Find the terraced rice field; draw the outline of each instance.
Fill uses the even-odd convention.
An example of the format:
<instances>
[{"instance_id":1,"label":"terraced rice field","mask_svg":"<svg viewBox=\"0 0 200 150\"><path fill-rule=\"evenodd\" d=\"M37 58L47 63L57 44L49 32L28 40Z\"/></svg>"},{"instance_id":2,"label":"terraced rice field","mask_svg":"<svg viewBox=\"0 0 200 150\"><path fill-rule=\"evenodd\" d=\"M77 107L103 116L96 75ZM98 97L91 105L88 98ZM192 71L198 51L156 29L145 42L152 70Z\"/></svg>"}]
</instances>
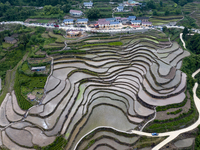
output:
<instances>
[{"instance_id":1,"label":"terraced rice field","mask_svg":"<svg viewBox=\"0 0 200 150\"><path fill-rule=\"evenodd\" d=\"M68 142L65 150L101 149L114 148L127 149L132 147L139 137L130 133L134 129L146 122L154 116L154 107L178 103L182 102L185 99L186 75L179 70L183 58L189 56L189 52L182 50L176 42L161 42L155 39L153 40L148 37L136 38L129 37L128 44L120 46L84 47L88 54L67 55L56 57L53 62L53 70L47 81L45 88L46 94L41 105L32 107L27 113L19 108L14 92L7 95L0 108L0 128L4 130L0 134L0 143L12 150L17 149L33 149L33 145L46 146L53 142L58 135L63 135Z\"/></svg>"}]
</instances>

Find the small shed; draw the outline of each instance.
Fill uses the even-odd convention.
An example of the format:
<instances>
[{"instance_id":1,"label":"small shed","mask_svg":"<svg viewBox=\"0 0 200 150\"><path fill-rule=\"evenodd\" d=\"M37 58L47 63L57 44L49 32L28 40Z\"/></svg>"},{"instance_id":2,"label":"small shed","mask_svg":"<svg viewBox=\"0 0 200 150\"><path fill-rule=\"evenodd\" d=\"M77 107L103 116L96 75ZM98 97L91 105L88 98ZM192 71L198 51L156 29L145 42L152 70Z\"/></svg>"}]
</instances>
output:
<instances>
[{"instance_id":1,"label":"small shed","mask_svg":"<svg viewBox=\"0 0 200 150\"><path fill-rule=\"evenodd\" d=\"M46 66L42 66L40 67L33 67L32 66L31 71L45 71L46 70Z\"/></svg>"},{"instance_id":2,"label":"small shed","mask_svg":"<svg viewBox=\"0 0 200 150\"><path fill-rule=\"evenodd\" d=\"M36 96L31 94L30 94L26 96L28 97L28 99L32 101L36 99Z\"/></svg>"},{"instance_id":3,"label":"small shed","mask_svg":"<svg viewBox=\"0 0 200 150\"><path fill-rule=\"evenodd\" d=\"M15 38L11 37L5 37L4 40L6 43L15 44L17 41Z\"/></svg>"}]
</instances>

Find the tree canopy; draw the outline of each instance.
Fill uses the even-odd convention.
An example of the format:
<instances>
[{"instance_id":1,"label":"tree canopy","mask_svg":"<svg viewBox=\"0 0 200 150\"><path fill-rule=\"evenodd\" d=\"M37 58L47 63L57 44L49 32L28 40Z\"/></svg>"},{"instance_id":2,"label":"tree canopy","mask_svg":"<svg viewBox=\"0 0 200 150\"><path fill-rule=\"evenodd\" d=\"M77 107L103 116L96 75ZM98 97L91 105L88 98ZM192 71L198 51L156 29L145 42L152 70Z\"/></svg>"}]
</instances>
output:
<instances>
[{"instance_id":1,"label":"tree canopy","mask_svg":"<svg viewBox=\"0 0 200 150\"><path fill-rule=\"evenodd\" d=\"M188 44L187 44L189 48L192 52L196 54L200 54L200 35L198 34L194 34L196 35L189 37L191 38L187 38L189 39Z\"/></svg>"},{"instance_id":2,"label":"tree canopy","mask_svg":"<svg viewBox=\"0 0 200 150\"><path fill-rule=\"evenodd\" d=\"M100 11L98 9L94 8L91 9L90 8L87 12L87 15L88 19L97 19L101 17Z\"/></svg>"}]
</instances>

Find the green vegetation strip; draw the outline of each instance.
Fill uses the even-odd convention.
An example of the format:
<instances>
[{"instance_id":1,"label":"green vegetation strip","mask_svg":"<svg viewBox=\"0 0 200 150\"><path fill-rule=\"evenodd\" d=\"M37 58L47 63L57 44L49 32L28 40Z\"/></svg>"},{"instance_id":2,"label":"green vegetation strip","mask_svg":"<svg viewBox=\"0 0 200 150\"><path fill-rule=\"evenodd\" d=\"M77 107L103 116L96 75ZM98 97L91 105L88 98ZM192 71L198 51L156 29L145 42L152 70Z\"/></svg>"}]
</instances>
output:
<instances>
[{"instance_id":1,"label":"green vegetation strip","mask_svg":"<svg viewBox=\"0 0 200 150\"><path fill-rule=\"evenodd\" d=\"M160 106L156 107L156 111L158 112L161 111L165 111L171 108L176 108L183 107L186 103L187 101L187 97L186 97L183 102L182 102L178 104L173 104L165 106Z\"/></svg>"},{"instance_id":2,"label":"green vegetation strip","mask_svg":"<svg viewBox=\"0 0 200 150\"><path fill-rule=\"evenodd\" d=\"M168 112L167 115L173 114L174 115L175 115L181 112L182 110L182 108L181 108L177 110L172 112Z\"/></svg>"},{"instance_id":3,"label":"green vegetation strip","mask_svg":"<svg viewBox=\"0 0 200 150\"><path fill-rule=\"evenodd\" d=\"M57 136L59 137L56 137L55 141L49 145L44 147L35 146L33 147L37 150L65 150L65 146L67 145L68 141L63 138L62 136Z\"/></svg>"},{"instance_id":4,"label":"green vegetation strip","mask_svg":"<svg viewBox=\"0 0 200 150\"><path fill-rule=\"evenodd\" d=\"M15 80L14 88L18 103L21 109L26 110L27 110L31 107L33 106L30 102L25 99L21 94L21 88L19 78L20 78L19 75L18 71L16 71L16 75Z\"/></svg>"}]
</instances>

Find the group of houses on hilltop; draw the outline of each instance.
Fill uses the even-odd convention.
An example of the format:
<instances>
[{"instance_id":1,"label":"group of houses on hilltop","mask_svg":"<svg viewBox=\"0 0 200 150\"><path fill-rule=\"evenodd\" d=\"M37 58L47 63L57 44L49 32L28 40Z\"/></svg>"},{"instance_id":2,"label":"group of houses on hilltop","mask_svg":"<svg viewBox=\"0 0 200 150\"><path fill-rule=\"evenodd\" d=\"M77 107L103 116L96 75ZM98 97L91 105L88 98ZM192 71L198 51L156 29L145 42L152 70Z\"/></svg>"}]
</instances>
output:
<instances>
[{"instance_id":1,"label":"group of houses on hilltop","mask_svg":"<svg viewBox=\"0 0 200 150\"><path fill-rule=\"evenodd\" d=\"M142 17L130 16L127 18L123 18L119 17L111 18L100 19L96 22L95 27L103 28L112 27L110 28L115 27L119 27L123 24L124 25L132 25L134 27L140 27L141 25L144 26L150 26L153 24L147 20L150 18L146 17Z\"/></svg>"},{"instance_id":2,"label":"group of houses on hilltop","mask_svg":"<svg viewBox=\"0 0 200 150\"><path fill-rule=\"evenodd\" d=\"M134 27L138 27L142 25L143 26L150 26L153 24L147 20L149 20L149 18L147 17L142 17L130 16L127 18L123 18L119 17L111 18L97 19L99 20L94 23L94 27L98 28L119 27L123 25L132 25ZM73 24L80 25L84 25L88 24L88 19L86 18L82 19L64 19L63 22L65 25L75 25Z\"/></svg>"}]
</instances>

